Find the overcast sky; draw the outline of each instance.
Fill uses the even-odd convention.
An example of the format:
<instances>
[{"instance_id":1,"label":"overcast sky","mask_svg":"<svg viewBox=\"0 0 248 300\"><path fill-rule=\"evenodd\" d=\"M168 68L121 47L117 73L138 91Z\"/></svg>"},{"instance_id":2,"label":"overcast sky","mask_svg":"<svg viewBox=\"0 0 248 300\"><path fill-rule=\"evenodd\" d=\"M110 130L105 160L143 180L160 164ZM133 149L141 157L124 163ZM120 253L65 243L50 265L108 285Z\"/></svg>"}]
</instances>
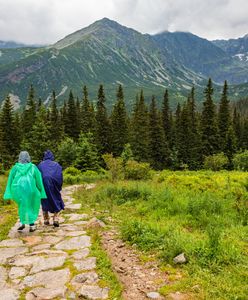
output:
<instances>
[{"instance_id":1,"label":"overcast sky","mask_svg":"<svg viewBox=\"0 0 248 300\"><path fill-rule=\"evenodd\" d=\"M133 28L143 33L150 33L152 34L167 30L172 31L188 31L210 40L220 38L224 39L241 37L248 33L248 0L0 0L0 40L12 40L25 43L34 44L50 44L77 30L87 26L97 20L106 17L116 21L123 25Z\"/></svg>"}]
</instances>

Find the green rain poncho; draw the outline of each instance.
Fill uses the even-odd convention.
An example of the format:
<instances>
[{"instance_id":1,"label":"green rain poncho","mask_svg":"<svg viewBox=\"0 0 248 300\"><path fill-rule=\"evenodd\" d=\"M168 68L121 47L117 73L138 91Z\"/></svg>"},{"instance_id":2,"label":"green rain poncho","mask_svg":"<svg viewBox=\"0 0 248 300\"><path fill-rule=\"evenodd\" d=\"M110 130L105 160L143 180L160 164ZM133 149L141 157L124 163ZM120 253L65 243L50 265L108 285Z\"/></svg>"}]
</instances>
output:
<instances>
[{"instance_id":1,"label":"green rain poncho","mask_svg":"<svg viewBox=\"0 0 248 300\"><path fill-rule=\"evenodd\" d=\"M46 195L43 184L41 174L37 167L30 162L28 163L16 163L10 172L6 189L4 196L5 200L9 199L13 199L17 203L20 220L21 224L31 224L35 222L38 217L41 200L42 198L46 198Z\"/></svg>"}]
</instances>

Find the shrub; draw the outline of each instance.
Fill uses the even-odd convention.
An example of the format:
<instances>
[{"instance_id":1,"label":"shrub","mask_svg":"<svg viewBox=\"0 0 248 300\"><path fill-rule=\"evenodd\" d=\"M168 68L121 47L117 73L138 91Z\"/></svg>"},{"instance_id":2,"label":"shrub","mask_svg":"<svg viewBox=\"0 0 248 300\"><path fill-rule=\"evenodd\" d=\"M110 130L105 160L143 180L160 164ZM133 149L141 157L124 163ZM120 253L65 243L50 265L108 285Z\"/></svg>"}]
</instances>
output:
<instances>
[{"instance_id":1,"label":"shrub","mask_svg":"<svg viewBox=\"0 0 248 300\"><path fill-rule=\"evenodd\" d=\"M77 168L73 167L69 167L64 170L64 175L79 176L81 175L80 169L79 171Z\"/></svg>"},{"instance_id":2,"label":"shrub","mask_svg":"<svg viewBox=\"0 0 248 300\"><path fill-rule=\"evenodd\" d=\"M210 169L214 171L218 171L224 169L225 165L226 167L228 163L228 158L223 154L225 153L219 153L217 154L213 154L215 155L205 157L204 162L204 168L206 169Z\"/></svg>"},{"instance_id":3,"label":"shrub","mask_svg":"<svg viewBox=\"0 0 248 300\"><path fill-rule=\"evenodd\" d=\"M151 171L149 163L140 163L136 161L132 160L131 160L127 162L125 167L124 172L125 179L140 180L145 180L151 178L151 176L150 171Z\"/></svg>"},{"instance_id":4,"label":"shrub","mask_svg":"<svg viewBox=\"0 0 248 300\"><path fill-rule=\"evenodd\" d=\"M93 138L91 133L87 133L89 134L80 134L78 142L78 145L77 149L76 158L74 162L74 166L83 171L90 170L97 171L99 168L99 160L96 146L93 142Z\"/></svg>"},{"instance_id":5,"label":"shrub","mask_svg":"<svg viewBox=\"0 0 248 300\"><path fill-rule=\"evenodd\" d=\"M123 178L123 160L120 158L114 158L112 154L106 154L102 155L104 161L111 174L111 177L112 181L115 181Z\"/></svg>"},{"instance_id":6,"label":"shrub","mask_svg":"<svg viewBox=\"0 0 248 300\"><path fill-rule=\"evenodd\" d=\"M233 161L234 169L238 170L247 171L248 171L248 150L245 151L241 153L237 153L239 154L234 155Z\"/></svg>"},{"instance_id":7,"label":"shrub","mask_svg":"<svg viewBox=\"0 0 248 300\"><path fill-rule=\"evenodd\" d=\"M57 159L64 169L72 165L74 162L77 156L78 147L76 143L70 138L66 138L66 139L62 141L58 148L57 157Z\"/></svg>"}]
</instances>

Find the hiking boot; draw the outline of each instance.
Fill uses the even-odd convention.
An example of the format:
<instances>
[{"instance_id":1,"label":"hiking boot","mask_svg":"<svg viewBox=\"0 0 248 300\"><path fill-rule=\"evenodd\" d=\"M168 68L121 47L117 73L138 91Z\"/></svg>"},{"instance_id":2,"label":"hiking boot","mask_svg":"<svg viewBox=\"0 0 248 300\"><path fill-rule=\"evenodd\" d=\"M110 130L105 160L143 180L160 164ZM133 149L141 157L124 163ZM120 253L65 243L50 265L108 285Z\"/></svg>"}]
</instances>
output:
<instances>
[{"instance_id":1,"label":"hiking boot","mask_svg":"<svg viewBox=\"0 0 248 300\"><path fill-rule=\"evenodd\" d=\"M59 227L59 222L58 221L54 221L53 224L54 227Z\"/></svg>"},{"instance_id":2,"label":"hiking boot","mask_svg":"<svg viewBox=\"0 0 248 300\"><path fill-rule=\"evenodd\" d=\"M29 232L34 232L36 230L36 226L34 225L30 225Z\"/></svg>"},{"instance_id":3,"label":"hiking boot","mask_svg":"<svg viewBox=\"0 0 248 300\"><path fill-rule=\"evenodd\" d=\"M49 224L50 226L49 220L45 220L47 221L44 221L44 225L48 226Z\"/></svg>"},{"instance_id":4,"label":"hiking boot","mask_svg":"<svg viewBox=\"0 0 248 300\"><path fill-rule=\"evenodd\" d=\"M25 228L25 224L23 224L16 230L21 231Z\"/></svg>"}]
</instances>

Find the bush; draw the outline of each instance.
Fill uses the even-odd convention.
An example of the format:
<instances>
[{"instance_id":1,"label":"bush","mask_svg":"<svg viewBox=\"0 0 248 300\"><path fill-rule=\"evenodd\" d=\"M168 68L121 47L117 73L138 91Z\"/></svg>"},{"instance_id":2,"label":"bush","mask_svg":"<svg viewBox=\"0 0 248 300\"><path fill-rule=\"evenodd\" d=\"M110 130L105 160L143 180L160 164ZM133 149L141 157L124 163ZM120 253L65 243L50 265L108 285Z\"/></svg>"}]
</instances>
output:
<instances>
[{"instance_id":1,"label":"bush","mask_svg":"<svg viewBox=\"0 0 248 300\"><path fill-rule=\"evenodd\" d=\"M151 178L151 174L150 171L151 171L149 163L140 163L136 161L132 160L128 161L127 162L124 171L124 173L125 179L138 180L145 180Z\"/></svg>"},{"instance_id":2,"label":"bush","mask_svg":"<svg viewBox=\"0 0 248 300\"><path fill-rule=\"evenodd\" d=\"M58 148L57 157L58 162L62 165L63 168L66 168L72 165L74 162L77 156L78 148L77 144L70 138L66 138L66 139L62 141Z\"/></svg>"},{"instance_id":3,"label":"bush","mask_svg":"<svg viewBox=\"0 0 248 300\"><path fill-rule=\"evenodd\" d=\"M73 167L69 167L65 169L64 174L64 175L79 176L81 175L80 169L79 171L77 168Z\"/></svg>"},{"instance_id":4,"label":"bush","mask_svg":"<svg viewBox=\"0 0 248 300\"><path fill-rule=\"evenodd\" d=\"M248 150L245 151L241 153L237 153L239 154L234 155L233 161L234 169L238 170L247 171L248 171Z\"/></svg>"},{"instance_id":5,"label":"bush","mask_svg":"<svg viewBox=\"0 0 248 300\"><path fill-rule=\"evenodd\" d=\"M213 154L215 155L205 157L204 162L204 168L206 169L210 169L214 171L218 171L224 169L228 164L228 158L223 154L225 153L219 153L217 154Z\"/></svg>"},{"instance_id":6,"label":"bush","mask_svg":"<svg viewBox=\"0 0 248 300\"><path fill-rule=\"evenodd\" d=\"M120 158L114 158L112 154L106 154L102 155L104 161L111 174L111 177L112 181L115 181L123 178L123 160Z\"/></svg>"}]
</instances>

